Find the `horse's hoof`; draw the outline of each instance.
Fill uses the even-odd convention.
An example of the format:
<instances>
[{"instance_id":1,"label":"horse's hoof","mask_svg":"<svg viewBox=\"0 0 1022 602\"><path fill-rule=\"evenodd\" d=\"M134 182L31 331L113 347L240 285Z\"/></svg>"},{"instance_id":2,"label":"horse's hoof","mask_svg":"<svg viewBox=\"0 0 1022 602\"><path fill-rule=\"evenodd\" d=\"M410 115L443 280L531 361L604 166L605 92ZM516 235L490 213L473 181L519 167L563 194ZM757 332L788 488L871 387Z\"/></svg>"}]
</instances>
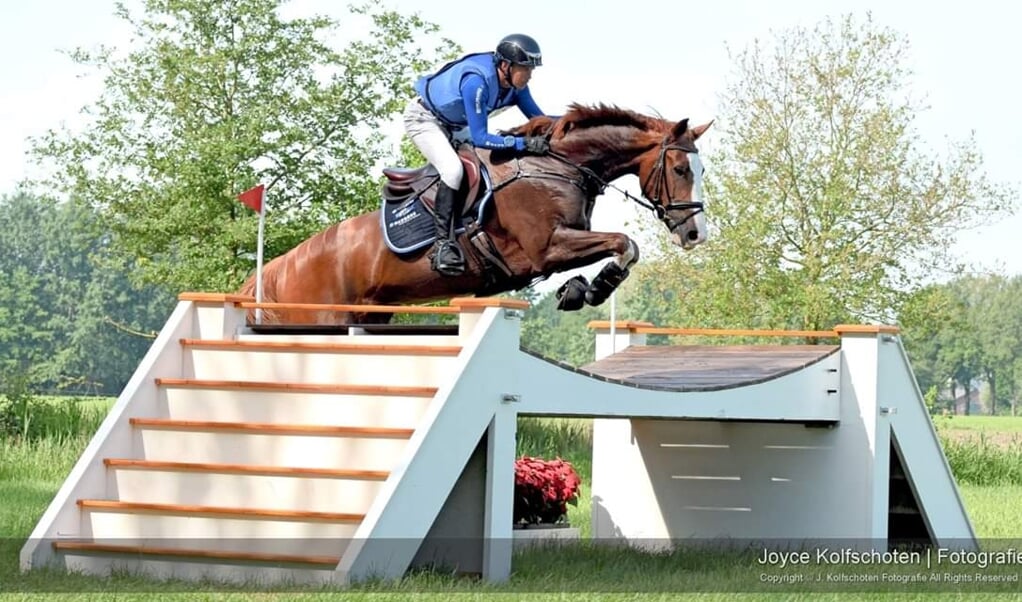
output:
<instances>
[{"instance_id":1,"label":"horse's hoof","mask_svg":"<svg viewBox=\"0 0 1022 602\"><path fill-rule=\"evenodd\" d=\"M620 267L615 263L611 262L606 264L585 293L585 302L591 306L597 306L603 303L614 291L629 274L629 271Z\"/></svg>"},{"instance_id":2,"label":"horse's hoof","mask_svg":"<svg viewBox=\"0 0 1022 602\"><path fill-rule=\"evenodd\" d=\"M561 311L576 311L580 309L584 306L585 302L586 291L589 287L589 283L583 276L575 276L567 281L556 291L555 295L558 301L557 309Z\"/></svg>"}]
</instances>

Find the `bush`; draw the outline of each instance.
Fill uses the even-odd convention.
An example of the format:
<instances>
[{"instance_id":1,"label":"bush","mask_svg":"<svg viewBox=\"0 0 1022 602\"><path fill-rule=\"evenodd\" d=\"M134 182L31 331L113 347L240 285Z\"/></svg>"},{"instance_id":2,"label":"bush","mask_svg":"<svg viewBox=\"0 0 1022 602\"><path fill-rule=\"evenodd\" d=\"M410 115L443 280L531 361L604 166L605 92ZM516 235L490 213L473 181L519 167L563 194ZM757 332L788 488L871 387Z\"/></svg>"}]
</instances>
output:
<instances>
[{"instance_id":1,"label":"bush","mask_svg":"<svg viewBox=\"0 0 1022 602\"><path fill-rule=\"evenodd\" d=\"M16 439L22 441L36 441L49 438L58 441L92 435L105 417L106 409L102 407L86 405L87 398L60 397L42 398L31 394L28 377L6 376L0 386L0 438Z\"/></svg>"},{"instance_id":2,"label":"bush","mask_svg":"<svg viewBox=\"0 0 1022 602\"><path fill-rule=\"evenodd\" d=\"M958 439L942 436L942 443L947 460L957 483L982 486L995 485L1022 485L1022 442L1015 440L1006 446L998 445L981 432L980 435L963 439Z\"/></svg>"}]
</instances>

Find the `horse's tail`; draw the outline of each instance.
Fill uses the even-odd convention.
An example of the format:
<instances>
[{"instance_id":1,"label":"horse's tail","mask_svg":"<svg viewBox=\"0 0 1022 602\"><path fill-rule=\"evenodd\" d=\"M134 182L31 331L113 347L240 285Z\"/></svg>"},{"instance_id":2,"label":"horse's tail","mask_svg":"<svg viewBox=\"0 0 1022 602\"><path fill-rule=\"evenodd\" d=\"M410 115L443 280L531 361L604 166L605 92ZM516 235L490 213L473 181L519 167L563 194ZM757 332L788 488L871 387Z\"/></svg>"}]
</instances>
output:
<instances>
[{"instance_id":1,"label":"horse's tail","mask_svg":"<svg viewBox=\"0 0 1022 602\"><path fill-rule=\"evenodd\" d=\"M262 289L261 302L272 303L278 301L277 288L277 282L282 263L281 258L275 258L263 266L262 275ZM237 294L256 298L256 272L254 271L238 290ZM275 323L279 318L277 310L262 310L262 322ZM255 320L255 310L249 310L246 320L252 324Z\"/></svg>"}]
</instances>

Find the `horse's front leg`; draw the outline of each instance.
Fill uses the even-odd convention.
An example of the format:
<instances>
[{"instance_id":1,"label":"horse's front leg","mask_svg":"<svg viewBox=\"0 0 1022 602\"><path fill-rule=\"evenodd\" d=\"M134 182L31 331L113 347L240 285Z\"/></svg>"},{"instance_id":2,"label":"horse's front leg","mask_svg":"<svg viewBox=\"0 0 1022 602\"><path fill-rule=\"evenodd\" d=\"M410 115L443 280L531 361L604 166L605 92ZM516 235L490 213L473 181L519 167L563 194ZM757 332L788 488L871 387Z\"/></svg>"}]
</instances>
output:
<instances>
[{"instance_id":1,"label":"horse's front leg","mask_svg":"<svg viewBox=\"0 0 1022 602\"><path fill-rule=\"evenodd\" d=\"M569 311L580 309L584 303L594 306L601 305L629 274L629 268L639 260L639 250L635 242L626 235L618 233L604 233L560 228L554 231L546 258L546 268L561 271L591 264L604 257L613 256L613 261L607 263L590 284L584 277L577 276L569 280L557 291L558 309Z\"/></svg>"}]
</instances>

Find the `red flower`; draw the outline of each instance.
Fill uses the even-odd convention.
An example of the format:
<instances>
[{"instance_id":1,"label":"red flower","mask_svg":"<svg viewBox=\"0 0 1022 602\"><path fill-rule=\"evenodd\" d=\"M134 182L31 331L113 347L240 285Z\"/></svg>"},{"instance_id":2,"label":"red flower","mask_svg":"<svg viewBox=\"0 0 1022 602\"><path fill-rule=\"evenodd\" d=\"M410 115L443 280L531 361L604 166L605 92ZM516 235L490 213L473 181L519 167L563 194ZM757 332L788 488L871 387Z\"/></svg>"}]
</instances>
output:
<instances>
[{"instance_id":1,"label":"red flower","mask_svg":"<svg viewBox=\"0 0 1022 602\"><path fill-rule=\"evenodd\" d=\"M567 504L576 505L580 479L571 464L559 458L550 461L531 457L523 457L515 461L514 516L515 524L557 523L561 521L567 513Z\"/></svg>"}]
</instances>

